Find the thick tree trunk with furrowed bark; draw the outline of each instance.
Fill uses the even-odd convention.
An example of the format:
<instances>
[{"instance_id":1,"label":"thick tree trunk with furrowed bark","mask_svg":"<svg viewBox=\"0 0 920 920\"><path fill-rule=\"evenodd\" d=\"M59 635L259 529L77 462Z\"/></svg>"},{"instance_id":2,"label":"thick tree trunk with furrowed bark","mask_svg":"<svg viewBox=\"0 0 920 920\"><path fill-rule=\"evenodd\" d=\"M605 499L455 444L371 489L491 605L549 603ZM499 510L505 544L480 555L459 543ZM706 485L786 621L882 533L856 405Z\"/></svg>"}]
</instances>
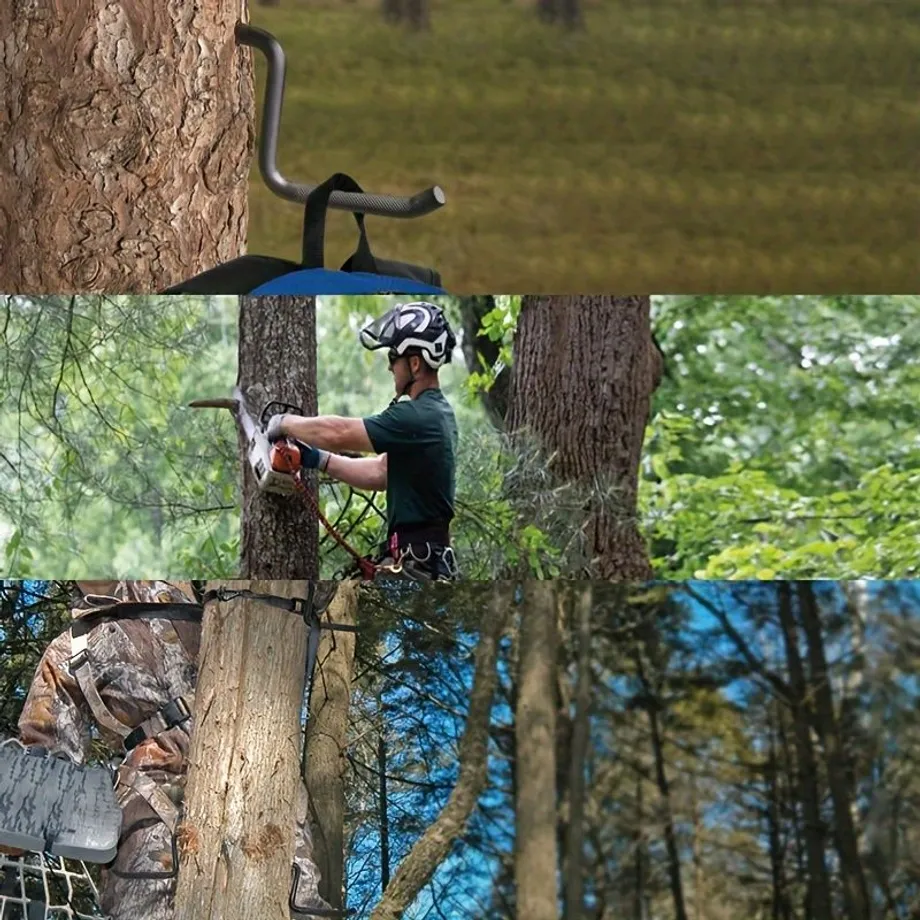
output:
<instances>
[{"instance_id":1,"label":"thick tree trunk with furrowed bark","mask_svg":"<svg viewBox=\"0 0 920 920\"><path fill-rule=\"evenodd\" d=\"M213 3L84 0L72 3L10 1L0 6L0 162L0 290L8 292L155 292L242 253L246 238L248 176L254 129L253 85L250 51L235 44L234 27L243 14L245 0L219 0Z\"/></svg>"},{"instance_id":2,"label":"thick tree trunk with furrowed bark","mask_svg":"<svg viewBox=\"0 0 920 920\"><path fill-rule=\"evenodd\" d=\"M196 694L197 720L191 741L185 815L180 830L180 868L176 897L176 920L240 920L254 916L268 920L289 920L288 902L295 845L294 818L300 781L300 722L307 635L302 620L288 612L243 598L208 605L202 631L199 681ZM281 581L233 582L221 583L225 588L292 597L305 597L306 583Z\"/></svg>"},{"instance_id":3,"label":"thick tree trunk with furrowed bark","mask_svg":"<svg viewBox=\"0 0 920 920\"><path fill-rule=\"evenodd\" d=\"M268 401L278 400L299 406L309 416L317 413L315 297L264 296L241 298L239 321L239 360L238 382L253 413L259 414ZM318 578L318 521L299 495L282 496L260 492L246 460L247 448L241 433L239 441L244 466L241 535L241 576L248 578ZM306 484L315 489L315 477Z\"/></svg>"},{"instance_id":4,"label":"thick tree trunk with furrowed bark","mask_svg":"<svg viewBox=\"0 0 920 920\"><path fill-rule=\"evenodd\" d=\"M652 576L647 550L638 531L636 517L639 464L646 423L649 419L652 393L660 381L663 368L661 356L651 337L649 297L645 296L524 296L515 339L507 430L529 440L551 459L549 469L554 482L574 484L577 490L577 504L584 507L584 518L572 521L572 528L584 526L584 551L589 576L619 580L646 579Z\"/></svg>"},{"instance_id":5,"label":"thick tree trunk with furrowed bark","mask_svg":"<svg viewBox=\"0 0 920 920\"><path fill-rule=\"evenodd\" d=\"M346 631L323 630L318 649L312 686L306 742L304 779L308 788L314 834L314 859L320 870L320 895L335 909L343 908L345 784L344 767L355 650L355 633ZM355 625L357 611L357 582L341 582L322 620L331 624Z\"/></svg>"}]
</instances>

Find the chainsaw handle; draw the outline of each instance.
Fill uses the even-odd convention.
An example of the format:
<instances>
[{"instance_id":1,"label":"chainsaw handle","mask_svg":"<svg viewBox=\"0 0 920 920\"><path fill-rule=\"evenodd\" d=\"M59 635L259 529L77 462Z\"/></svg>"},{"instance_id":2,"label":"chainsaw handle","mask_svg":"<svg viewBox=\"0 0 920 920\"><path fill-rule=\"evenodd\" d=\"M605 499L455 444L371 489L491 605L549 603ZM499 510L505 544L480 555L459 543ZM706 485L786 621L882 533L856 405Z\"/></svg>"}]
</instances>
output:
<instances>
[{"instance_id":1,"label":"chainsaw handle","mask_svg":"<svg viewBox=\"0 0 920 920\"><path fill-rule=\"evenodd\" d=\"M259 169L266 186L278 197L303 204L316 186L291 182L281 174L277 167L277 150L285 77L285 56L282 46L269 32L239 21L234 29L237 43L258 49L266 58L268 70L263 109L263 122L258 146ZM360 214L399 218L410 218L423 216L442 207L447 199L440 186L432 186L410 197L336 191L329 196L328 207Z\"/></svg>"}]
</instances>

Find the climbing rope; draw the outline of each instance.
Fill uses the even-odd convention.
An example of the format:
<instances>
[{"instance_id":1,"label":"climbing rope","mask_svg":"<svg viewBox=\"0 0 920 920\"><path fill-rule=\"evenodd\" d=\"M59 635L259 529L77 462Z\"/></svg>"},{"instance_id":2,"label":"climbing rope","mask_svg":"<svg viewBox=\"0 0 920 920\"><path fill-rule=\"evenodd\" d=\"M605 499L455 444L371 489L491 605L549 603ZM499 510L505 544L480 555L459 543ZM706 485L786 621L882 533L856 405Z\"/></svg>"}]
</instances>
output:
<instances>
[{"instance_id":1,"label":"climbing rope","mask_svg":"<svg viewBox=\"0 0 920 920\"><path fill-rule=\"evenodd\" d=\"M324 514L321 509L317 498L303 480L303 469L298 469L293 475L294 488L300 494L329 534L355 561L364 580L373 580L378 572L378 566L358 553L346 540Z\"/></svg>"}]
</instances>

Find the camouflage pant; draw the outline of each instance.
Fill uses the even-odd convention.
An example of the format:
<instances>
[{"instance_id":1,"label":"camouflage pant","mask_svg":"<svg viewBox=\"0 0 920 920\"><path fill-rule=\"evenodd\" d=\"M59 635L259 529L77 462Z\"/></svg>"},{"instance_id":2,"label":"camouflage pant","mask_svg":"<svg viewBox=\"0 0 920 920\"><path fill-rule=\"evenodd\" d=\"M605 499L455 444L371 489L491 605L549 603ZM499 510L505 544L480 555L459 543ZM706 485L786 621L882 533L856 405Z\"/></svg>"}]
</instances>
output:
<instances>
[{"instance_id":1,"label":"camouflage pant","mask_svg":"<svg viewBox=\"0 0 920 920\"><path fill-rule=\"evenodd\" d=\"M116 920L172 920L177 878L149 878L149 876L175 873L175 838L169 828L140 796L130 791L123 791L123 834L115 860L102 872L101 906L106 916ZM294 876L298 880L294 903L305 909L316 908L329 910L329 905L318 895L319 873L313 859L312 841L307 828L307 799L305 787L300 785L294 828L295 837ZM175 785L164 781L159 787L173 799L181 799L181 794Z\"/></svg>"}]
</instances>

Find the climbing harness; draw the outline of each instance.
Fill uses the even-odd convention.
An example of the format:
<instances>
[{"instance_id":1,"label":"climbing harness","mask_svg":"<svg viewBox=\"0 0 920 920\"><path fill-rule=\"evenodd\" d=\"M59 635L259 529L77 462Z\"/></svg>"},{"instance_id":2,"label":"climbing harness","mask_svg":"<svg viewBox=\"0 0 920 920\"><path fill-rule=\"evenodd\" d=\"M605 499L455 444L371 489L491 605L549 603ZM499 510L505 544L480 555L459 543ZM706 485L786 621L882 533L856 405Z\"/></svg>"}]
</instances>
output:
<instances>
[{"instance_id":1,"label":"climbing harness","mask_svg":"<svg viewBox=\"0 0 920 920\"><path fill-rule=\"evenodd\" d=\"M402 262L381 259L372 253L364 223L365 215L412 219L436 211L447 201L441 188L434 185L409 198L366 193L350 176L338 173L316 186L293 183L278 171L276 160L285 77L285 57L281 45L272 34L242 22L235 27L236 42L262 51L268 65L258 156L260 175L271 192L282 199L304 204L303 248L301 262L249 254L229 261L168 289L165 293L207 294L442 293L440 277L434 270ZM329 207L353 213L359 230L359 246L338 272L325 269L324 242L326 212Z\"/></svg>"},{"instance_id":2,"label":"climbing harness","mask_svg":"<svg viewBox=\"0 0 920 920\"><path fill-rule=\"evenodd\" d=\"M446 541L429 539L423 535L401 545L394 535L375 557L360 554L323 512L313 491L308 485L301 464L301 452L296 439L288 438L270 444L265 432L270 418L277 414L303 415L302 408L279 401L268 402L257 418L250 412L241 388L236 386L231 398L198 399L189 403L190 408L222 408L230 410L247 440L247 461L260 491L283 495L298 494L332 539L351 557L355 570L363 581L371 581L377 578L410 578L422 580L453 580L459 576L454 551Z\"/></svg>"}]
</instances>

